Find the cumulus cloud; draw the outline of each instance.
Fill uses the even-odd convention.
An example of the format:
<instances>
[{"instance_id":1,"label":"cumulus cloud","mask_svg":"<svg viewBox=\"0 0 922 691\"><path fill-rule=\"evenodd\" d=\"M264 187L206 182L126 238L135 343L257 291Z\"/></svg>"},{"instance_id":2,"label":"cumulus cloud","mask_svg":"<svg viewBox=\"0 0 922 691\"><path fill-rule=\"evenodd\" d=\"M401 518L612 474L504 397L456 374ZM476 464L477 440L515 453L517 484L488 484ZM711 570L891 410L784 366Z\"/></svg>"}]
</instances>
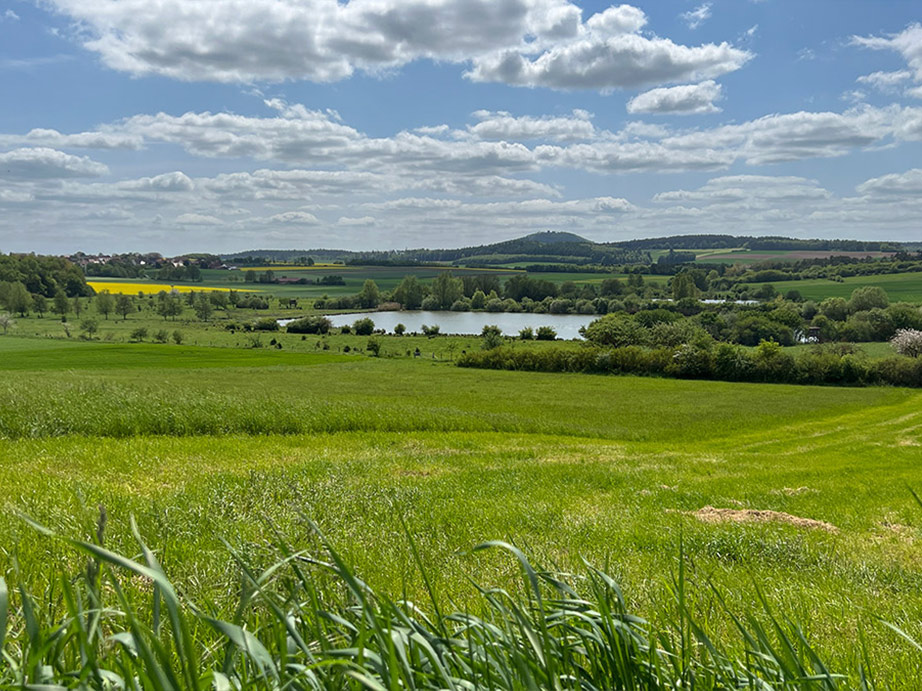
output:
<instances>
[{"instance_id":1,"label":"cumulus cloud","mask_svg":"<svg viewBox=\"0 0 922 691\"><path fill-rule=\"evenodd\" d=\"M516 50L499 51L492 55L476 58L467 76L475 81L501 82L521 86L541 86L559 89L596 89L605 90L654 84L709 79L737 70L753 56L750 52L733 47L728 43L687 46L677 44L668 39L643 35L640 30L646 22L646 17L641 11L629 6L611 7L589 18L572 40L560 42L536 55Z\"/></svg>"},{"instance_id":2,"label":"cumulus cloud","mask_svg":"<svg viewBox=\"0 0 922 691\"><path fill-rule=\"evenodd\" d=\"M894 173L870 179L858 186L857 190L860 194L872 197L881 197L889 200L895 197L906 197L913 198L922 203L922 169L912 169L902 173Z\"/></svg>"},{"instance_id":3,"label":"cumulus cloud","mask_svg":"<svg viewBox=\"0 0 922 691\"><path fill-rule=\"evenodd\" d=\"M603 89L710 78L739 68L751 55L725 43L689 47L639 33L648 19L640 9L627 5L612 6L583 20L581 8L569 0L253 0L213 0L206 2L127 0L47 0L54 9L74 20L88 38L83 43L110 67L137 75L156 74L192 81L246 82L302 79L325 83L348 78L358 69L373 74L423 59L472 64L470 79L534 86Z\"/></svg>"},{"instance_id":4,"label":"cumulus cloud","mask_svg":"<svg viewBox=\"0 0 922 691\"><path fill-rule=\"evenodd\" d=\"M17 180L93 177L103 176L109 172L105 165L86 157L76 156L46 147L21 148L0 154L0 179Z\"/></svg>"},{"instance_id":5,"label":"cumulus cloud","mask_svg":"<svg viewBox=\"0 0 922 691\"><path fill-rule=\"evenodd\" d=\"M642 93L630 100L627 105L627 112L632 113L685 114L713 113L722 110L713 103L721 98L721 86L713 81L709 80L698 84L659 88Z\"/></svg>"}]
</instances>

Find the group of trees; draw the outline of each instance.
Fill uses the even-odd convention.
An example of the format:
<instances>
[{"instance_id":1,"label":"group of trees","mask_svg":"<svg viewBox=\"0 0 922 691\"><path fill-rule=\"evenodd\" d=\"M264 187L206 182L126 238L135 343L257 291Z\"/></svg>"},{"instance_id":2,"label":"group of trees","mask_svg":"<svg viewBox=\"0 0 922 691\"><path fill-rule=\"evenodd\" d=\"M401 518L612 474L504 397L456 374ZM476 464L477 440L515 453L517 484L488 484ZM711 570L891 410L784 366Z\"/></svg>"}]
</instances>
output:
<instances>
[{"instance_id":1,"label":"group of trees","mask_svg":"<svg viewBox=\"0 0 922 691\"><path fill-rule=\"evenodd\" d=\"M496 275L486 274L457 277L448 271L439 273L427 286L414 275L407 276L390 292L380 290L373 280L366 280L361 291L357 295L316 300L314 306L319 309L372 309L384 303L393 303L403 309L444 310L460 311L483 310L494 312L509 312L532 311L543 313L566 313L603 314L609 311L608 300L615 296L664 295L663 291L645 283L642 274L633 274L625 281L612 277L597 284L583 284L567 281L560 284L522 274L513 276L503 283Z\"/></svg>"}]
</instances>

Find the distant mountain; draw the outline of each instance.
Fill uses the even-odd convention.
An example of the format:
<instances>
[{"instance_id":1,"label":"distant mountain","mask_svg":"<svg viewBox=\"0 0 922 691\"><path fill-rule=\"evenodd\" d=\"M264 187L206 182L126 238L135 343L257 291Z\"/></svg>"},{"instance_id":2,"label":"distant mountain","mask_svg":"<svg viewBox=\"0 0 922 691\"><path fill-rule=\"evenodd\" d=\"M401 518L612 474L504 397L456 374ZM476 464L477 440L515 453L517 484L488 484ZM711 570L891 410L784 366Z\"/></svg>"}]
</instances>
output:
<instances>
[{"instance_id":1,"label":"distant mountain","mask_svg":"<svg viewBox=\"0 0 922 691\"><path fill-rule=\"evenodd\" d=\"M519 239L523 241L528 241L546 244L569 243L587 243L594 244L589 240L573 233L554 231L545 231L529 234Z\"/></svg>"}]
</instances>

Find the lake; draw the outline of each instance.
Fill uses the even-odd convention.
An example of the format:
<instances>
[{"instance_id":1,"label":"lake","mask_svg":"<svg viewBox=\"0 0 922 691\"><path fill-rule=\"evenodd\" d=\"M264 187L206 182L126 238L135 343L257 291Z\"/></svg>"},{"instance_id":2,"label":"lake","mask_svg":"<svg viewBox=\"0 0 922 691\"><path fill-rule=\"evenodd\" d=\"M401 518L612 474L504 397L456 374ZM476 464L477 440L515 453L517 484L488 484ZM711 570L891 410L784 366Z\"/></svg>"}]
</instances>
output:
<instances>
[{"instance_id":1,"label":"lake","mask_svg":"<svg viewBox=\"0 0 922 691\"><path fill-rule=\"evenodd\" d=\"M408 332L421 332L423 325L438 325L442 334L479 335L485 325L496 325L507 335L517 335L522 328L530 327L534 330L541 326L551 326L557 333L559 339L580 339L579 329L598 317L597 315L514 313L464 312L436 311L377 311L362 313L326 315L336 327L351 325L357 320L367 317L374 321L376 329L383 329L391 334L398 323L402 323ZM280 325L286 325L290 320L279 320Z\"/></svg>"}]
</instances>

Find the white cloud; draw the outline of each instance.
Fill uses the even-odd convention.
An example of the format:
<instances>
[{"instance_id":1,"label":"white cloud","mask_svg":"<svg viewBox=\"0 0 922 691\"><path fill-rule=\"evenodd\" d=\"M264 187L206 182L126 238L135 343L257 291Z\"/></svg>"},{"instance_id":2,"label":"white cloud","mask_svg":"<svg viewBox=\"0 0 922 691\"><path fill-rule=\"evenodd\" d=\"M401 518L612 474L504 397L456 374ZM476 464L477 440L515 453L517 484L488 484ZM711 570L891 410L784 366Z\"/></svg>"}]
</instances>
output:
<instances>
[{"instance_id":1,"label":"white cloud","mask_svg":"<svg viewBox=\"0 0 922 691\"><path fill-rule=\"evenodd\" d=\"M343 216L338 219L336 223L337 226L346 227L366 227L375 225L376 220L373 216L351 217Z\"/></svg>"},{"instance_id":2,"label":"white cloud","mask_svg":"<svg viewBox=\"0 0 922 691\"><path fill-rule=\"evenodd\" d=\"M53 129L33 129L24 135L0 135L0 146L34 146L56 148L82 148L102 150L111 149L141 149L143 140L140 136L98 132L88 132L69 134L63 134Z\"/></svg>"},{"instance_id":3,"label":"white cloud","mask_svg":"<svg viewBox=\"0 0 922 691\"><path fill-rule=\"evenodd\" d=\"M893 90L896 86L912 77L912 73L907 70L884 72L886 71L879 71L858 77L856 81L862 84L866 84L876 89L883 91Z\"/></svg>"},{"instance_id":4,"label":"white cloud","mask_svg":"<svg viewBox=\"0 0 922 691\"><path fill-rule=\"evenodd\" d=\"M630 100L627 105L627 112L632 113L683 114L715 113L722 110L713 103L721 98L721 86L713 81L709 80L698 84L659 88L642 93Z\"/></svg>"},{"instance_id":5,"label":"white cloud","mask_svg":"<svg viewBox=\"0 0 922 691\"><path fill-rule=\"evenodd\" d=\"M175 222L180 225L199 225L206 226L219 225L223 222L214 216L196 213L183 213L175 218Z\"/></svg>"},{"instance_id":6,"label":"white cloud","mask_svg":"<svg viewBox=\"0 0 922 691\"><path fill-rule=\"evenodd\" d=\"M899 53L913 72L915 81L922 82L922 24L915 23L909 25L900 33L883 36L873 36L869 37L853 36L851 41L857 45L876 50L891 50Z\"/></svg>"},{"instance_id":7,"label":"white cloud","mask_svg":"<svg viewBox=\"0 0 922 691\"><path fill-rule=\"evenodd\" d=\"M0 16L0 21L19 21L20 18L19 15L12 10L7 8Z\"/></svg>"},{"instance_id":8,"label":"white cloud","mask_svg":"<svg viewBox=\"0 0 922 691\"><path fill-rule=\"evenodd\" d=\"M889 174L867 180L856 188L859 193L872 197L881 197L891 201L893 197L904 197L913 198L922 203L922 169L912 169L902 173Z\"/></svg>"},{"instance_id":9,"label":"white cloud","mask_svg":"<svg viewBox=\"0 0 922 691\"><path fill-rule=\"evenodd\" d=\"M85 37L84 46L97 53L108 67L138 75L157 74L188 81L241 82L299 80L330 82L348 78L357 70L375 74L421 59L473 64L468 77L480 81L500 81L519 85L603 89L710 78L739 68L751 55L727 44L684 47L662 38L640 34L648 19L640 9L627 5L612 6L583 20L581 8L569 0L253 0L211 0L207 2L128 0L47 0L53 8L72 19Z\"/></svg>"},{"instance_id":10,"label":"white cloud","mask_svg":"<svg viewBox=\"0 0 922 691\"><path fill-rule=\"evenodd\" d=\"M266 219L267 223L286 225L319 225L320 221L316 216L308 212L298 211L290 211L273 215Z\"/></svg>"},{"instance_id":11,"label":"white cloud","mask_svg":"<svg viewBox=\"0 0 922 691\"><path fill-rule=\"evenodd\" d=\"M644 36L639 31L646 21L645 15L635 8L623 5L611 7L591 17L572 40L561 42L543 51L536 57L518 50L499 51L492 55L476 58L467 76L475 81L501 82L521 86L541 86L559 89L598 89L603 90L684 81L696 81L712 78L737 70L753 56L747 51L738 49L725 42L691 47L676 44L668 39Z\"/></svg>"},{"instance_id":12,"label":"white cloud","mask_svg":"<svg viewBox=\"0 0 922 691\"><path fill-rule=\"evenodd\" d=\"M592 115L585 110L573 110L570 116L545 116L541 117L521 116L514 116L504 111L494 112L482 110L472 114L480 121L476 124L468 127L468 131L477 138L488 140L552 140L561 141L584 140L593 138L597 133L591 121Z\"/></svg>"},{"instance_id":13,"label":"white cloud","mask_svg":"<svg viewBox=\"0 0 922 691\"><path fill-rule=\"evenodd\" d=\"M51 148L38 147L34 148L21 148L0 154L0 179L17 180L68 178L102 176L109 172L106 166L87 157L75 156Z\"/></svg>"},{"instance_id":14,"label":"white cloud","mask_svg":"<svg viewBox=\"0 0 922 691\"><path fill-rule=\"evenodd\" d=\"M690 29L696 29L704 22L711 17L711 3L703 3L694 9L683 13L681 15L688 25Z\"/></svg>"}]
</instances>

